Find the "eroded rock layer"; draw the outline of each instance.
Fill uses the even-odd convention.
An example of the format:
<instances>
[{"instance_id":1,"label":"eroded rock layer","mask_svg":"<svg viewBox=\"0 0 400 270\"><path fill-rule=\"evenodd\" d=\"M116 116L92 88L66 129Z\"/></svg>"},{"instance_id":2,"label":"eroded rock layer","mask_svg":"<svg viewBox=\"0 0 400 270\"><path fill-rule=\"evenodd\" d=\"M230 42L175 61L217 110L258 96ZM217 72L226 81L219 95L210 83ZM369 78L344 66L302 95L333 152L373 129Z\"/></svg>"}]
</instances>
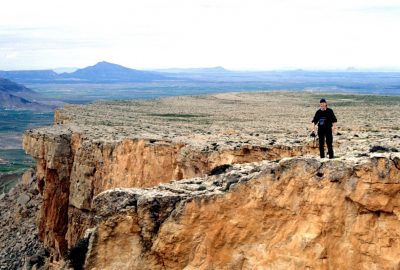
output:
<instances>
[{"instance_id":1,"label":"eroded rock layer","mask_svg":"<svg viewBox=\"0 0 400 270\"><path fill-rule=\"evenodd\" d=\"M42 243L38 238L37 218L42 199L37 188L36 177L32 168L24 173L20 182L10 192L0 195L0 270L28 269L40 269L44 264L47 255Z\"/></svg>"},{"instance_id":2,"label":"eroded rock layer","mask_svg":"<svg viewBox=\"0 0 400 270\"><path fill-rule=\"evenodd\" d=\"M362 158L351 160L319 161L313 158L296 158L284 159L277 163L267 161L243 165L235 165L222 175L179 181L148 189L116 189L103 192L94 198L94 206L100 219L92 233L86 261L86 269L397 269L400 265L400 222L399 217L400 197L399 156L376 156L369 158Z\"/></svg>"},{"instance_id":3,"label":"eroded rock layer","mask_svg":"<svg viewBox=\"0 0 400 270\"><path fill-rule=\"evenodd\" d=\"M24 149L37 160L37 172L40 189L43 195L39 233L46 246L50 247L57 258L66 254L67 249L75 245L76 241L83 237L84 231L91 226L93 216L91 202L94 196L106 190L118 187L150 187L176 179L184 179L207 174L220 165L242 163L272 159L298 155L315 150L309 147L304 147L241 145L233 147L226 145L217 146L213 143L208 145L204 143L200 146L171 141L158 141L150 139L125 139L113 142L92 141L87 139L78 131L73 131L64 127L54 127L52 133L36 131L32 132L26 132L24 138Z\"/></svg>"},{"instance_id":4,"label":"eroded rock layer","mask_svg":"<svg viewBox=\"0 0 400 270\"><path fill-rule=\"evenodd\" d=\"M129 269L157 268L178 269L183 268L228 269L257 267L275 269L304 268L308 266L323 269L336 266L335 256L341 256L347 246L349 250L344 258L349 259L348 265L390 267L396 264L397 231L393 229L384 239L381 227L397 225L399 168L400 132L396 118L400 103L398 99L332 95L338 106L335 111L339 120L339 132L334 139L336 160L322 161L310 157L318 154L317 142L308 137L310 121L316 109L310 105L311 99L320 100L315 94L271 93L228 93L215 95L192 97L179 97L146 101L123 101L103 102L82 106L69 106L55 113L55 126L27 131L23 139L24 149L37 160L38 187L43 199L39 221L39 236L50 253L53 263L64 259L77 246L81 246L89 228L95 228L90 240L90 248L86 264L89 269L125 268L124 261L128 262ZM395 250L385 252L384 260L378 259L384 248L383 241ZM369 117L364 102L375 111L373 117ZM382 157L373 157L375 152L383 152ZM372 234L368 231L369 225L375 226ZM283 157L301 157L282 161ZM114 254L112 259L106 254Z\"/></svg>"}]
</instances>

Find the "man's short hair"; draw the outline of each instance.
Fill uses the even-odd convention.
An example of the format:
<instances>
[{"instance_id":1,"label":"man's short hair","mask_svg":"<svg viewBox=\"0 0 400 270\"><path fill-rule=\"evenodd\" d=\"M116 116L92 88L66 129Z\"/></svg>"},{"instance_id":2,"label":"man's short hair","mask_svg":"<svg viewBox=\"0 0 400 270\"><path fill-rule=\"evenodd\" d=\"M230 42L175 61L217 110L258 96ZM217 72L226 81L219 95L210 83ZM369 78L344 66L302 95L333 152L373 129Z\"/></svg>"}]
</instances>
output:
<instances>
[{"instance_id":1,"label":"man's short hair","mask_svg":"<svg viewBox=\"0 0 400 270\"><path fill-rule=\"evenodd\" d=\"M321 100L320 98L320 103L326 103L326 101L323 97Z\"/></svg>"}]
</instances>

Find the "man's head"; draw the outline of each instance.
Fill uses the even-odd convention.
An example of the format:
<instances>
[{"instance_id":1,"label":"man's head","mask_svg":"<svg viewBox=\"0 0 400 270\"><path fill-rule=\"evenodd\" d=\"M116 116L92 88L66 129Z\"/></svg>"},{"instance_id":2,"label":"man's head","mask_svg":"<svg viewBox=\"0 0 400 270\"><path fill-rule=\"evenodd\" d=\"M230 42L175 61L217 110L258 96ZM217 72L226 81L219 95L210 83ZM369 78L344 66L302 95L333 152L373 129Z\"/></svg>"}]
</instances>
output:
<instances>
[{"instance_id":1,"label":"man's head","mask_svg":"<svg viewBox=\"0 0 400 270\"><path fill-rule=\"evenodd\" d=\"M324 111L324 109L325 111L327 107L327 103L325 99L323 97L320 101L320 109Z\"/></svg>"}]
</instances>

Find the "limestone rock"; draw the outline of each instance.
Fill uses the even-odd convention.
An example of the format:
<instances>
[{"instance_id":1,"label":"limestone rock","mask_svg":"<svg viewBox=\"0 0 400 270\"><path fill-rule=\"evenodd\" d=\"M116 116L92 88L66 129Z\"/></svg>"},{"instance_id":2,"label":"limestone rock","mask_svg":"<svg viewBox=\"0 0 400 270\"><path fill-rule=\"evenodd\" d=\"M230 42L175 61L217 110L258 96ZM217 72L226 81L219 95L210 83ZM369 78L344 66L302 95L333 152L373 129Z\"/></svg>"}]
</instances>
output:
<instances>
[{"instance_id":1,"label":"limestone rock","mask_svg":"<svg viewBox=\"0 0 400 270\"><path fill-rule=\"evenodd\" d=\"M217 151L204 151L204 144L200 145L179 142L161 141L153 142L149 139L123 139L119 141L110 142L92 141L78 128L57 126L53 129L40 129L25 133L23 141L25 150L37 159L37 175L39 182L39 189L43 195L43 203L40 222L39 235L46 245L52 252L56 258L64 256L69 248L73 247L78 239L82 238L85 230L93 223L92 200L94 196L106 190L114 188L143 187L150 187L176 179L183 179L208 174L216 167L226 164L234 164L280 158L300 154L308 148L284 146L267 147L243 145L234 147L227 145ZM212 148L212 143L206 147Z\"/></svg>"},{"instance_id":2,"label":"limestone rock","mask_svg":"<svg viewBox=\"0 0 400 270\"><path fill-rule=\"evenodd\" d=\"M36 177L32 174L33 181L30 183L20 183L11 191L3 195L0 200L0 269L31 269L33 266L39 268L44 265L47 255L43 245L39 240L38 236L37 219L42 199L36 188Z\"/></svg>"},{"instance_id":3,"label":"limestone rock","mask_svg":"<svg viewBox=\"0 0 400 270\"><path fill-rule=\"evenodd\" d=\"M183 180L146 190L134 189L116 189L103 192L96 197L94 205L100 217L91 238L85 269L215 269L373 269L396 269L399 264L400 242L398 238L400 223L397 213L400 202L396 195L400 186L399 171L389 157L381 157L356 160L327 161L322 163L315 159L299 158L287 159L279 163L265 162L236 167L231 171L222 175ZM388 180L394 184L378 185L373 196L359 198L359 185L382 182L381 164L395 177ZM193 185L205 185L205 193L182 192L189 181ZM222 188L233 178L237 178L234 188L226 189ZM361 170L367 163L371 166L369 171ZM317 177L319 171L324 174ZM118 246L127 247L121 250Z\"/></svg>"},{"instance_id":4,"label":"limestone rock","mask_svg":"<svg viewBox=\"0 0 400 270\"><path fill-rule=\"evenodd\" d=\"M362 110L365 104L338 108L341 136L334 137L336 160L322 160L314 158L319 152L305 127L316 110L310 105L310 94L278 93L227 93L214 95L170 98L144 101L105 101L83 106L70 106L55 112L55 126L27 131L23 139L24 149L37 160L36 172L38 189L43 199L39 217L39 237L50 254L50 262L53 268L70 267L64 259L70 252L90 238L86 264L88 269L158 269L227 269L308 269L387 269L398 268L398 263L399 169L399 154L395 151L381 153L368 151L375 145L382 145L389 149L400 149L398 122L395 116L400 107L393 99L390 107L376 101L374 117L370 118L370 110ZM23 208L18 215L21 219L29 213ZM90 227L91 237L85 236Z\"/></svg>"},{"instance_id":5,"label":"limestone rock","mask_svg":"<svg viewBox=\"0 0 400 270\"><path fill-rule=\"evenodd\" d=\"M33 168L27 170L23 173L22 178L21 180L22 184L27 185L31 185L33 181L34 181L36 176L35 171L36 170L32 169Z\"/></svg>"}]
</instances>

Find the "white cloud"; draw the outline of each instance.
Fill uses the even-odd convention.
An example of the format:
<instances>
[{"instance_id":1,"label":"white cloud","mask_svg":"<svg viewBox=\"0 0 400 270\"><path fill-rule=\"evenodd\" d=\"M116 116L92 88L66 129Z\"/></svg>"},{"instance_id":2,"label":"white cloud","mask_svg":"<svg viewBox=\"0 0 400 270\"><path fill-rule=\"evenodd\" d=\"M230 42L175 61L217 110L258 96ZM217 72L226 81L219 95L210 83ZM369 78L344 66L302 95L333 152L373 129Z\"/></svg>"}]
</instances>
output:
<instances>
[{"instance_id":1,"label":"white cloud","mask_svg":"<svg viewBox=\"0 0 400 270\"><path fill-rule=\"evenodd\" d=\"M106 1L50 1L40 0L36 1L6 0L0 12L0 48L12 48L23 61L14 61L0 53L0 69L36 68L45 68L63 66L85 66L101 60L111 61L135 68L186 67L222 65L234 69L269 69L290 67L295 68L345 68L349 66L363 67L396 66L400 63L400 56L397 52L400 45L400 39L396 33L396 27L400 22L400 15L392 10L399 4L391 0L339 0L335 1L321 0L283 0L279 1L265 0L204 0L190 1L186 0Z\"/></svg>"},{"instance_id":2,"label":"white cloud","mask_svg":"<svg viewBox=\"0 0 400 270\"><path fill-rule=\"evenodd\" d=\"M18 54L17 52L12 52L5 54L5 58L9 59L13 59L17 58Z\"/></svg>"}]
</instances>

